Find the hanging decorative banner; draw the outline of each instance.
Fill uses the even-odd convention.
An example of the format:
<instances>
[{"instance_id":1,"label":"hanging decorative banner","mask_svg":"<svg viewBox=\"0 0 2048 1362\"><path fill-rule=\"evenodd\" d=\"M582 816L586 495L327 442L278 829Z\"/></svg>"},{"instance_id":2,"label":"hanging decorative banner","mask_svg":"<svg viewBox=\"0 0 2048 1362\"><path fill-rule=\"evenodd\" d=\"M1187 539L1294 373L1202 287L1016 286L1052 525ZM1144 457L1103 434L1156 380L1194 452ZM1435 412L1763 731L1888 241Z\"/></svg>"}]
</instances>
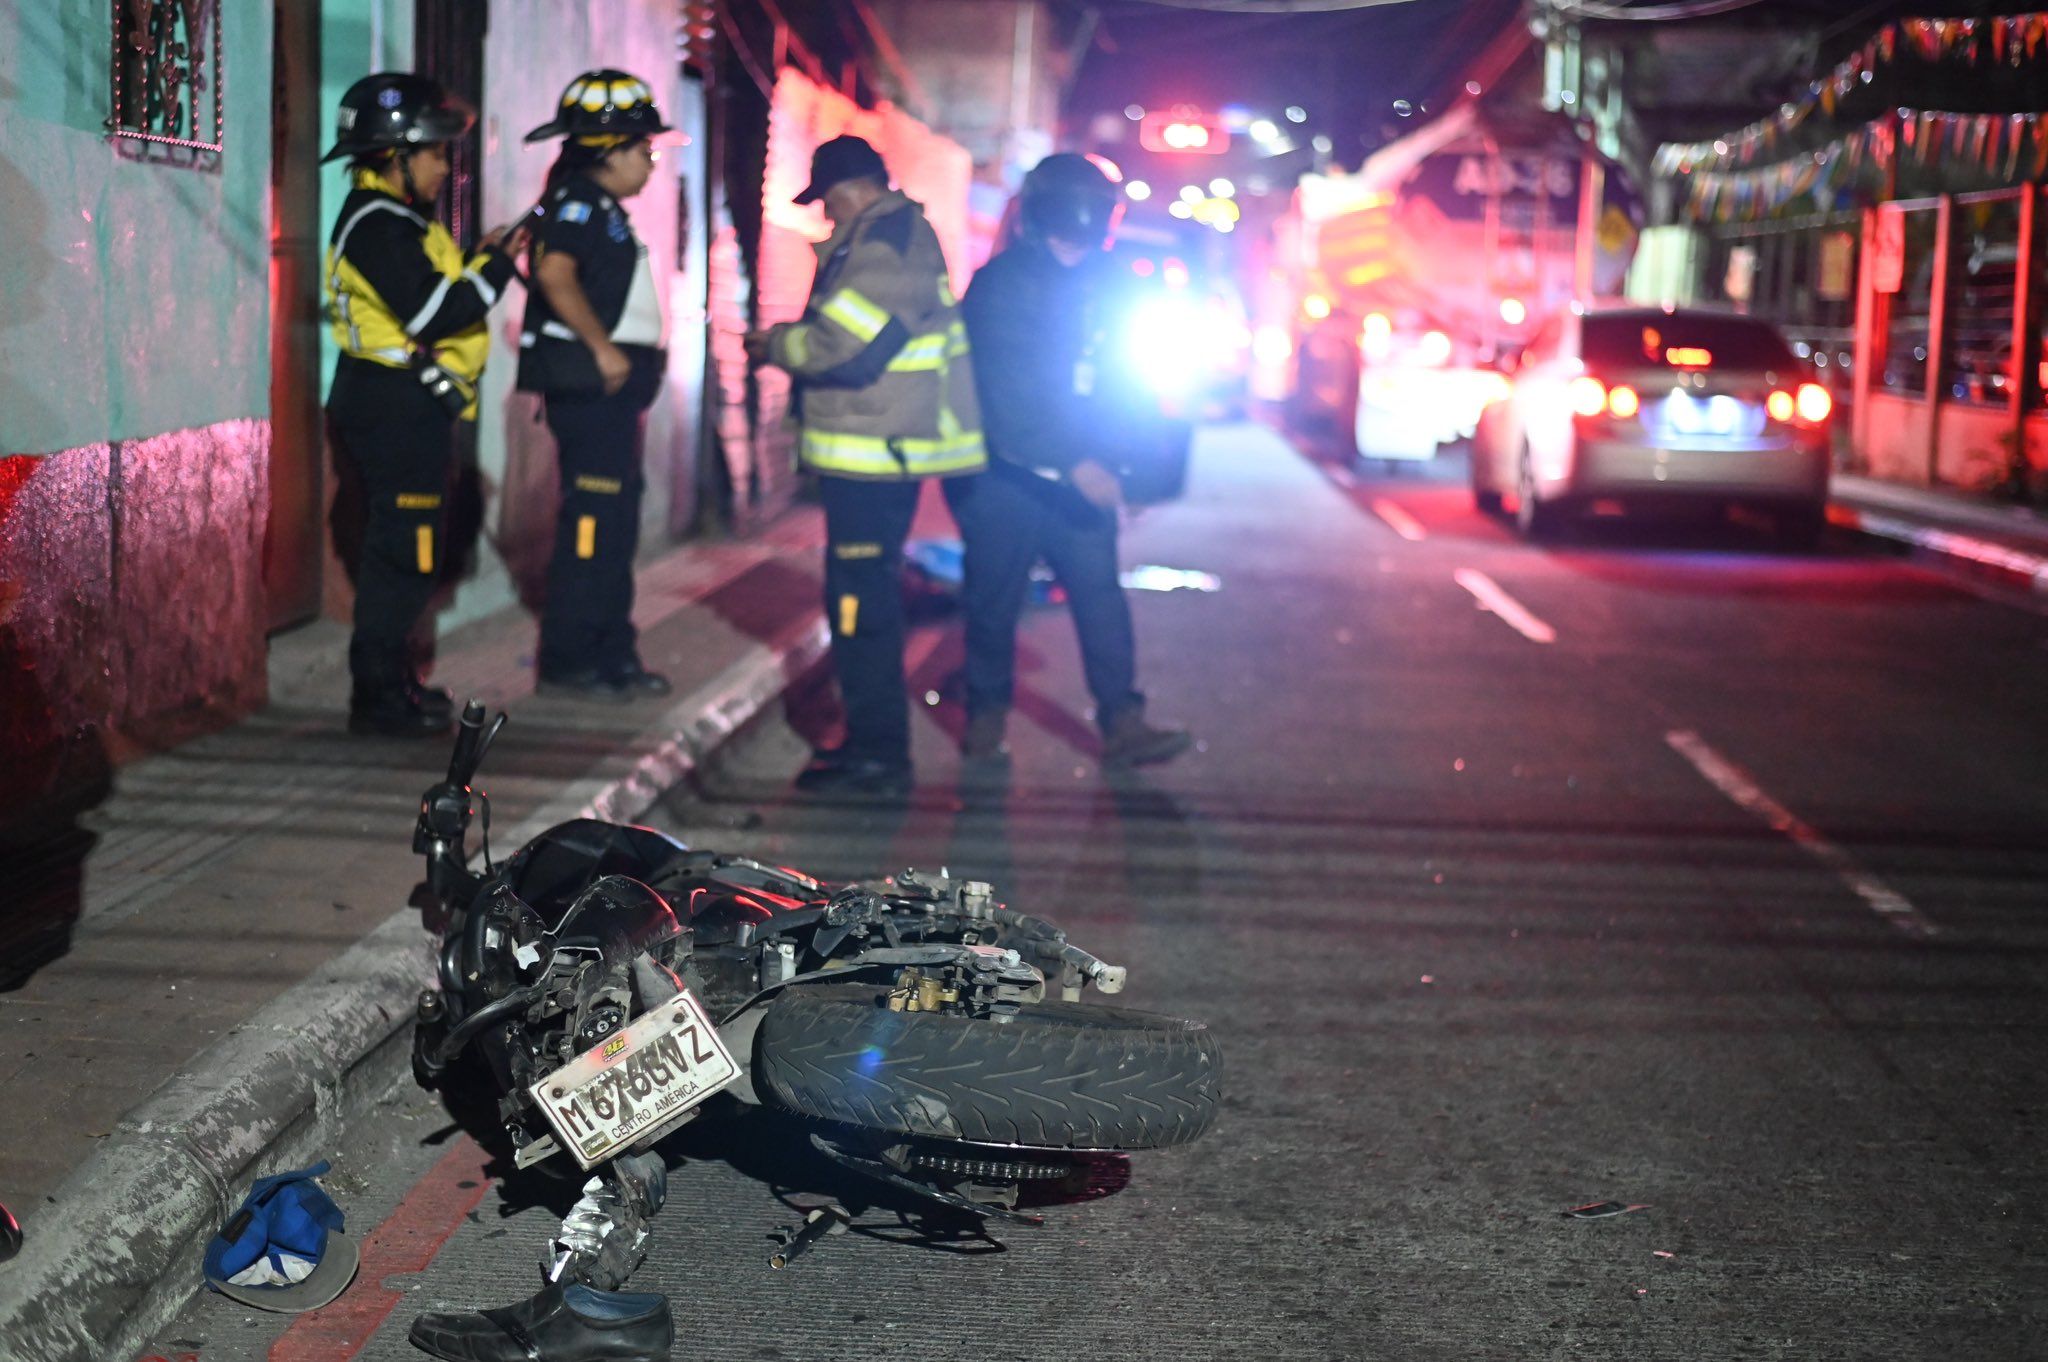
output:
<instances>
[{"instance_id":1,"label":"hanging decorative banner","mask_svg":"<svg viewBox=\"0 0 2048 1362\"><path fill-rule=\"evenodd\" d=\"M1687 174L1750 164L1788 135L1798 130L1818 107L1827 118L1853 89L1873 83L1879 70L1896 62L1901 37L1912 54L1924 63L1969 66L1990 62L2016 68L2038 61L2048 47L2048 11L1974 19L1905 19L1887 24L1825 77L1811 84L1803 96L1743 129L1700 143L1664 143L1654 156L1653 167L1659 175Z\"/></svg>"},{"instance_id":2,"label":"hanging decorative banner","mask_svg":"<svg viewBox=\"0 0 2048 1362\"><path fill-rule=\"evenodd\" d=\"M2024 146L2032 145L2031 178L2038 181L2048 172L2048 136L2042 135L2041 114L1975 114L1899 109L1818 149L1772 165L1724 172L1695 170L1687 203L1695 219L1767 216L1810 194L1817 210L1830 208L1841 191L1852 188L1861 169L1886 170L1897 160L1901 146L1912 164L1926 166L1944 158L1967 162L1987 175L1996 175L2002 163L2006 180L2014 178Z\"/></svg>"}]
</instances>

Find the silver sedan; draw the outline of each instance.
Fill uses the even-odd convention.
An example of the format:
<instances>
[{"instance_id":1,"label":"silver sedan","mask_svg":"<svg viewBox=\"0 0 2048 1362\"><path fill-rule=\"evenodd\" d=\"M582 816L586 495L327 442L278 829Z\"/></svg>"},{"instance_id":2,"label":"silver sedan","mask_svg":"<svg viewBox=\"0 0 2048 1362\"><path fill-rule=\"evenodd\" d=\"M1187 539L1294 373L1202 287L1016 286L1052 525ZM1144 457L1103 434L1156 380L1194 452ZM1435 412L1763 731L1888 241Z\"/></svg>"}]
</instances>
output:
<instances>
[{"instance_id":1,"label":"silver sedan","mask_svg":"<svg viewBox=\"0 0 2048 1362\"><path fill-rule=\"evenodd\" d=\"M1510 372L1510 393L1483 411L1473 443L1471 478L1475 500L1483 510L1498 510L1511 498L1519 528L1530 538L1545 538L1595 505L1632 511L1700 501L1761 506L1774 514L1786 541L1808 546L1824 529L1830 459L1832 403L1772 325L1754 318L1698 309L1632 307L1564 312L1539 330Z\"/></svg>"}]
</instances>

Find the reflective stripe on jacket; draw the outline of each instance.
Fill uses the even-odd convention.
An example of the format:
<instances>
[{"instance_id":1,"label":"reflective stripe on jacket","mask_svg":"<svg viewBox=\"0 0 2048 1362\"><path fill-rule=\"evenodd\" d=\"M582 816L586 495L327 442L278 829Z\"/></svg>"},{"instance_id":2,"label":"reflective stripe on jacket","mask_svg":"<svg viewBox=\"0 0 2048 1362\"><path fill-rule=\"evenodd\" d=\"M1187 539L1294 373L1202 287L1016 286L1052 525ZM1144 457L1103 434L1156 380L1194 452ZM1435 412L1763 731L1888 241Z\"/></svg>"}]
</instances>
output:
<instances>
[{"instance_id":1,"label":"reflective stripe on jacket","mask_svg":"<svg viewBox=\"0 0 2048 1362\"><path fill-rule=\"evenodd\" d=\"M476 417L475 388L488 354L489 334L485 318L512 273L511 259L486 250L466 259L444 226L423 216L383 187L372 172L358 171L340 214L326 256L326 306L335 341L345 354L392 368L409 368L415 353L428 354L471 397L464 419Z\"/></svg>"},{"instance_id":2,"label":"reflective stripe on jacket","mask_svg":"<svg viewBox=\"0 0 2048 1362\"><path fill-rule=\"evenodd\" d=\"M919 205L892 190L816 248L819 263L804 317L770 329L769 358L792 375L801 390L802 432L799 448L804 463L820 472L855 478L892 480L977 472L987 464L967 337L947 276L942 250Z\"/></svg>"}]
</instances>

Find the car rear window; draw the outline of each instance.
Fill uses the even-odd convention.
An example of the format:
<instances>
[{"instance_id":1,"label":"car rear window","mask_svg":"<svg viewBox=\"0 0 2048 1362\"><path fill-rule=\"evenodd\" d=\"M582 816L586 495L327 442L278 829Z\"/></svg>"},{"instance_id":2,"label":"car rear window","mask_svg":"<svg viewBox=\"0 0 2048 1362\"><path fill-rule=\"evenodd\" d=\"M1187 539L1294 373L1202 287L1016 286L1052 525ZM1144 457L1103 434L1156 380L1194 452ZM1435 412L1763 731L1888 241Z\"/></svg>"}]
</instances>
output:
<instances>
[{"instance_id":1,"label":"car rear window","mask_svg":"<svg viewBox=\"0 0 2048 1362\"><path fill-rule=\"evenodd\" d=\"M1592 369L1635 368L1654 365L1682 369L1773 369L1793 366L1795 361L1782 337L1767 324L1740 318L1653 314L1588 318L1583 322L1583 358Z\"/></svg>"}]
</instances>

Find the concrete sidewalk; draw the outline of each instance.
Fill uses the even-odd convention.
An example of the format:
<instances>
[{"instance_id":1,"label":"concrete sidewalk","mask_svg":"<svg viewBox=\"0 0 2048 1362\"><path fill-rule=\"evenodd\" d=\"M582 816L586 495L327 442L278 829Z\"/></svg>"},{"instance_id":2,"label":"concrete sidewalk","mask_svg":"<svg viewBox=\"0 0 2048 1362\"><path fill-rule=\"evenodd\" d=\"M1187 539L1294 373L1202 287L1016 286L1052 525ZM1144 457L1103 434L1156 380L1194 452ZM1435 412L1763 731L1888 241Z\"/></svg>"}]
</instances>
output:
<instances>
[{"instance_id":1,"label":"concrete sidewalk","mask_svg":"<svg viewBox=\"0 0 2048 1362\"><path fill-rule=\"evenodd\" d=\"M1916 488L1851 474L1835 473L1831 485L1830 521L1841 527L1907 547L1911 552L2005 586L2048 595L2048 518L2033 510L1953 490Z\"/></svg>"},{"instance_id":2,"label":"concrete sidewalk","mask_svg":"<svg viewBox=\"0 0 2048 1362\"><path fill-rule=\"evenodd\" d=\"M38 871L34 908L68 949L0 999L0 1198L24 1223L23 1255L0 1268L0 1357L9 1362L124 1359L196 1289L200 1249L255 1176L319 1159L359 1100L384 1091L404 1071L412 1003L431 976L429 940L407 900L422 871L409 841L420 792L445 773L449 743L353 739L343 731L345 629L327 622L282 638L273 647L271 704L234 727L115 770L108 793ZM640 571L637 614L645 660L677 682L673 697L614 707L532 696L533 619L513 608L443 639L433 681L513 715L483 771L500 856L551 824L582 813L636 819L722 738L772 703L826 652L818 588L822 518L802 509L747 542L686 545Z\"/></svg>"}]
</instances>

